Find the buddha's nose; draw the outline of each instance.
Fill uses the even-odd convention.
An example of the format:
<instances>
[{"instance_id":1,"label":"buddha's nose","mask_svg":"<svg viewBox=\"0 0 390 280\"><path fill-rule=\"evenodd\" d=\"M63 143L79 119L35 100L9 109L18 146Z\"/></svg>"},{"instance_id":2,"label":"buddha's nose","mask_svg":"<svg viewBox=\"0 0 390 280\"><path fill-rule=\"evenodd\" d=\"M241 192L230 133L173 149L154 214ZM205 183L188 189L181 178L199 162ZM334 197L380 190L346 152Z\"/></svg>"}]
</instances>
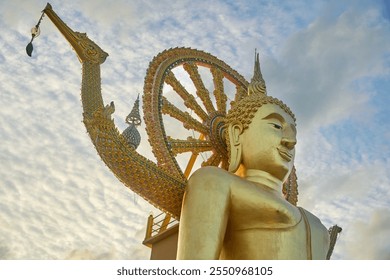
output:
<instances>
[{"instance_id":1,"label":"buddha's nose","mask_svg":"<svg viewBox=\"0 0 390 280\"><path fill-rule=\"evenodd\" d=\"M281 141L281 144L287 148L287 149L292 150L295 146L297 142L296 138L294 137L283 137Z\"/></svg>"}]
</instances>

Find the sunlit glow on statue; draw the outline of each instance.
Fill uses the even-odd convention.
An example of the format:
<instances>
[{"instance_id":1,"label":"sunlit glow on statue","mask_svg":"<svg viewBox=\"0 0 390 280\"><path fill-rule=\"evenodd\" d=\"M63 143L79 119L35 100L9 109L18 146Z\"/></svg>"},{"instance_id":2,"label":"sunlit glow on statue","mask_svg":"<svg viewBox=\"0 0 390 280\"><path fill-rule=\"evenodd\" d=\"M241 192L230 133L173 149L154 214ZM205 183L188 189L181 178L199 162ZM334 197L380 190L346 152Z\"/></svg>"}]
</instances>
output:
<instances>
[{"instance_id":1,"label":"sunlit glow on statue","mask_svg":"<svg viewBox=\"0 0 390 280\"><path fill-rule=\"evenodd\" d=\"M261 76L257 55L254 77L248 89L248 96L236 104L228 113L226 125L226 138L230 153L229 162L229 172L215 167L205 167L196 171L189 180L188 186L184 199L180 222L178 257L180 259L325 259L329 248L329 237L327 229L321 224L320 220L306 210L297 207L286 201L282 191L283 184L293 169L296 139L296 129L295 118L288 107L278 100L266 95L265 86Z\"/></svg>"},{"instance_id":2,"label":"sunlit glow on statue","mask_svg":"<svg viewBox=\"0 0 390 280\"><path fill-rule=\"evenodd\" d=\"M26 48L27 55L31 56L33 49L32 42L39 34L39 28L43 15L47 15L73 48L82 66L81 98L83 109L83 120L87 131L99 155L107 166L124 185L164 212L166 217L159 232L167 226L171 217L180 220L179 241L177 259L329 259L341 228L335 226L328 232L319 219L304 209L297 207L297 185L294 165L296 138L295 118L290 109L281 101L267 95L265 83L261 74L258 53L255 57L254 76L249 84L242 76L223 61L208 53L190 48L176 48L165 50L154 57L147 69L142 97L146 130L156 161L150 160L135 151L141 140L136 127L141 123L138 97L126 121L130 125L123 133L119 132L112 117L115 110L114 102L103 105L100 65L105 62L108 55L84 33L76 32L66 25L48 3L32 32L32 37ZM165 116L172 117L195 136L177 140L166 133L164 121ZM172 70L177 67L187 73L196 91L190 94ZM198 67L208 68L215 89L211 93L206 87ZM225 83L230 83L235 89L233 104L229 111ZM197 156L208 151L201 167L188 179ZM183 169L175 158L180 153L191 153L187 166ZM163 93L164 86L169 86L172 90L171 100ZM152 233L153 217L147 231ZM185 105L179 108L176 104L181 102ZM171 252L176 253L176 246Z\"/></svg>"}]
</instances>

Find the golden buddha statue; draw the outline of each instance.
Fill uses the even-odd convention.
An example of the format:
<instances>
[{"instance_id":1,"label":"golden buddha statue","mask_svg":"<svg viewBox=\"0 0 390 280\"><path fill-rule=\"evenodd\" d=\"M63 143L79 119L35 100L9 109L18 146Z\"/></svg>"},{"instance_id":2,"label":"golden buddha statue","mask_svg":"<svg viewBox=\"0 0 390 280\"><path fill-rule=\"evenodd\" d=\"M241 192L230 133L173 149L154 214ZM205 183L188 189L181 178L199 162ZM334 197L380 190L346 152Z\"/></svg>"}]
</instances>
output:
<instances>
[{"instance_id":1,"label":"golden buddha statue","mask_svg":"<svg viewBox=\"0 0 390 280\"><path fill-rule=\"evenodd\" d=\"M199 169L190 177L184 197L180 221L179 238L177 259L228 259L232 260L247 259L326 259L329 246L329 236L328 231L318 218L306 210L295 206L286 200L282 192L283 184L294 168L296 137L295 117L289 108L277 99L266 95L266 87L260 71L258 53L255 59L255 72L248 89L248 96L233 105L226 118L225 137L229 155L229 171L216 167L204 167Z\"/></svg>"},{"instance_id":2,"label":"golden buddha statue","mask_svg":"<svg viewBox=\"0 0 390 280\"><path fill-rule=\"evenodd\" d=\"M84 124L101 158L123 184L167 214L163 224L172 217L179 220L180 224L177 259L329 259L341 228L336 225L328 231L316 216L296 205L296 179L294 165L296 137L295 117L289 108L276 98L267 96L265 84L261 74L258 53L255 57L254 75L249 86L245 79L221 60L207 53L189 48L175 48L163 51L152 60L146 73L143 98L145 122L157 164L135 151L141 139L135 128L140 122L137 99L135 107L126 120L130 125L121 135L111 116L115 109L114 103L104 106L101 90L100 66L108 55L84 33L76 32L66 25L53 10L51 4L47 4L37 24L32 30L32 39L25 49L30 57L33 51L32 42L39 34L39 27L44 12L72 46L82 65L81 97L83 108ZM199 139L173 139L165 134L162 115L168 115L181 122L186 129L192 129L200 133ZM183 69L188 73L196 89L196 94L205 106L207 113L196 103L196 99L179 82L171 70L178 65L183 65ZM185 106L196 114L202 121L198 121L187 112L180 110L161 93L164 84L170 85L183 101ZM204 65L210 69L215 87L216 110L200 77L197 65ZM224 77L236 86L235 103L225 117L227 99L223 89ZM201 164L223 167L203 167L194 172L187 182L187 177L190 173L196 157L201 151L212 151L213 155ZM184 173L179 167L174 155L190 151L192 155Z\"/></svg>"}]
</instances>

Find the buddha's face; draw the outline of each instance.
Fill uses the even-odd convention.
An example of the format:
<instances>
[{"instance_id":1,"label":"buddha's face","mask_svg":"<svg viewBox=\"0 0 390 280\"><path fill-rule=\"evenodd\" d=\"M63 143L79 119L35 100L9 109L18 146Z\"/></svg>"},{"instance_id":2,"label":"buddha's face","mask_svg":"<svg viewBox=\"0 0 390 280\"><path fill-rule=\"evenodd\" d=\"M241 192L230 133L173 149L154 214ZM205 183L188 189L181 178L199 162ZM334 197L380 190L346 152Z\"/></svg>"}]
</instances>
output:
<instances>
[{"instance_id":1,"label":"buddha's face","mask_svg":"<svg viewBox=\"0 0 390 280\"><path fill-rule=\"evenodd\" d=\"M258 109L252 120L248 128L244 131L240 137L240 141L242 146L242 163L246 169L252 169L261 170L269 173L283 182L290 173L293 167L295 154L296 134L296 127L293 118L277 105L273 104L265 104Z\"/></svg>"}]
</instances>

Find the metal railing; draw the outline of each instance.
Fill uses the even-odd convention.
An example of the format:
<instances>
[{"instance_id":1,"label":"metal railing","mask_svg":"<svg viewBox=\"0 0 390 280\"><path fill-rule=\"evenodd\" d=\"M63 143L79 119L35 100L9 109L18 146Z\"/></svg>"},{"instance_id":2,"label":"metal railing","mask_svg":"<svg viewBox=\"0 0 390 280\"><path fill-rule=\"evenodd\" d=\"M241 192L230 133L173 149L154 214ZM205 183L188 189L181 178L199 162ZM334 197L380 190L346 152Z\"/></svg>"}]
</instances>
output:
<instances>
[{"instance_id":1,"label":"metal railing","mask_svg":"<svg viewBox=\"0 0 390 280\"><path fill-rule=\"evenodd\" d=\"M158 234L163 232L169 228L179 223L178 222L178 221L170 216L170 215L163 212L154 217L151 213L148 218L147 227L146 232L145 239L148 239Z\"/></svg>"}]
</instances>

